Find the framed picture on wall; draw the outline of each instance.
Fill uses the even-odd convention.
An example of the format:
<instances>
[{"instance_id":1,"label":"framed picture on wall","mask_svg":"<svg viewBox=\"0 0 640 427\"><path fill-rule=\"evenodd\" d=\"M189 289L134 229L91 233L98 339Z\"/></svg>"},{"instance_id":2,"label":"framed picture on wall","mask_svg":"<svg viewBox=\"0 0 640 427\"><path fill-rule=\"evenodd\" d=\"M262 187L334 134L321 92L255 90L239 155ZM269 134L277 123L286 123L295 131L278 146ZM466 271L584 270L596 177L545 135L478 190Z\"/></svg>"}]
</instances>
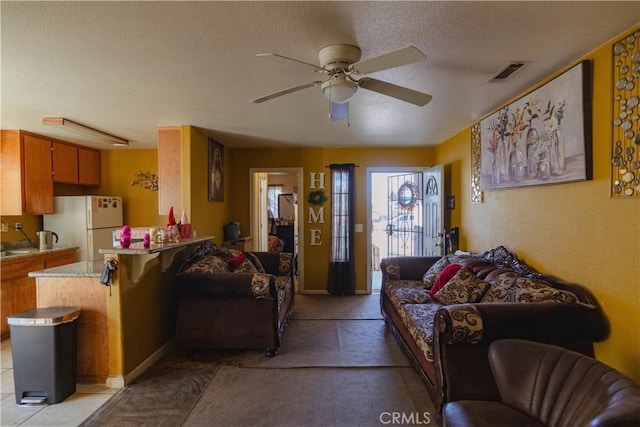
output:
<instances>
[{"instance_id":1,"label":"framed picture on wall","mask_svg":"<svg viewBox=\"0 0 640 427\"><path fill-rule=\"evenodd\" d=\"M208 138L208 172L209 176L208 191L208 201L213 202L222 202L224 194L223 189L223 145L211 138Z\"/></svg>"},{"instance_id":2,"label":"framed picture on wall","mask_svg":"<svg viewBox=\"0 0 640 427\"><path fill-rule=\"evenodd\" d=\"M583 61L535 90L481 120L481 190L488 190L513 187L560 183L592 179L591 90L590 61Z\"/></svg>"}]
</instances>

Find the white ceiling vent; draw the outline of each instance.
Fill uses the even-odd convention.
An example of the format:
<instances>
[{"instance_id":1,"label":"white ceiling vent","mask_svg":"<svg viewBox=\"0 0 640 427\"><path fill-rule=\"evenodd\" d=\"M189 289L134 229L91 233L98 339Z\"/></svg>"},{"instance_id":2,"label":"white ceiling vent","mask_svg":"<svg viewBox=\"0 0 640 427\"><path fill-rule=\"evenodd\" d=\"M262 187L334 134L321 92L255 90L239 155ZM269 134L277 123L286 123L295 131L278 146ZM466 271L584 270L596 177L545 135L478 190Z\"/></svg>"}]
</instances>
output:
<instances>
[{"instance_id":1,"label":"white ceiling vent","mask_svg":"<svg viewBox=\"0 0 640 427\"><path fill-rule=\"evenodd\" d=\"M529 62L523 61L512 61L500 70L494 77L489 80L489 82L501 82L505 80L521 69L524 66Z\"/></svg>"}]
</instances>

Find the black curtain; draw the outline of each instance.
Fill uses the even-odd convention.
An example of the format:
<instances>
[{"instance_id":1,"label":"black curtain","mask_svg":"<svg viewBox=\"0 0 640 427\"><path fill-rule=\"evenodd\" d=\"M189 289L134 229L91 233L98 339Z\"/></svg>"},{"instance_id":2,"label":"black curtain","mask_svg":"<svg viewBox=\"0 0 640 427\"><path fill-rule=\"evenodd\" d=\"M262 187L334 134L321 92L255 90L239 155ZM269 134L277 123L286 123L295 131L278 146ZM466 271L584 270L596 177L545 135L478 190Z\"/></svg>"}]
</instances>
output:
<instances>
[{"instance_id":1,"label":"black curtain","mask_svg":"<svg viewBox=\"0 0 640 427\"><path fill-rule=\"evenodd\" d=\"M355 193L354 164L330 164L332 192L332 206L331 215L332 227L329 270L327 288L328 292L335 295L353 295L355 290L354 246L355 213Z\"/></svg>"}]
</instances>

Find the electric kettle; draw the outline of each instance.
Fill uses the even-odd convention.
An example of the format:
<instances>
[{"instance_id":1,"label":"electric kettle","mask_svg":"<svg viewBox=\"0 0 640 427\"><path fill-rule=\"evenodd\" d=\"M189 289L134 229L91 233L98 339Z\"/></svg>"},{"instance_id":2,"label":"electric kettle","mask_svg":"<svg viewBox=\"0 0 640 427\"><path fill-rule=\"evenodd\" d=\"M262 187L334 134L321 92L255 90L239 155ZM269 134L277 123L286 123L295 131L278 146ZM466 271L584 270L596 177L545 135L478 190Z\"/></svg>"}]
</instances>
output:
<instances>
[{"instance_id":1,"label":"electric kettle","mask_svg":"<svg viewBox=\"0 0 640 427\"><path fill-rule=\"evenodd\" d=\"M46 230L42 230L37 232L36 233L39 239L39 250L41 251L51 249L53 249L53 243L54 245L53 237L55 237L55 243L59 242L58 241L58 235L54 232Z\"/></svg>"}]
</instances>

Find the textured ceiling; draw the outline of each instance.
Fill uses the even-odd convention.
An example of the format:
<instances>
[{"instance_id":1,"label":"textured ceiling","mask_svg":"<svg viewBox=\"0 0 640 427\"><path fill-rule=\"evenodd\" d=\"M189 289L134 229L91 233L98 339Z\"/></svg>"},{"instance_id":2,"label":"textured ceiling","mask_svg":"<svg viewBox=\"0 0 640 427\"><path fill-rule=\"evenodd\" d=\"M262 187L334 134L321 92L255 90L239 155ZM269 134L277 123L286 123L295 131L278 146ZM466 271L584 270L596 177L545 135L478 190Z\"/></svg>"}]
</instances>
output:
<instances>
[{"instance_id":1,"label":"textured ceiling","mask_svg":"<svg viewBox=\"0 0 640 427\"><path fill-rule=\"evenodd\" d=\"M132 140L131 149L156 147L158 127L188 124L197 126L226 145L240 147L263 146L409 146L437 144L487 114L506 101L578 59L640 21L640 2L551 2L446 2L0 2L1 26L1 128L19 128L101 148L111 148L61 130L42 125L43 116L65 117ZM423 108L360 89L350 103L350 127L345 121L333 122L328 118L329 105L317 86L260 104L252 104L248 100L292 86L316 80L320 77L305 65L269 57L256 57L255 53L272 52L317 64L317 51L325 46L338 43L358 45L365 59L411 44L428 56L424 62L372 74L376 78L432 94L433 100ZM489 84L488 80L511 60L531 62L505 82Z\"/></svg>"}]
</instances>

